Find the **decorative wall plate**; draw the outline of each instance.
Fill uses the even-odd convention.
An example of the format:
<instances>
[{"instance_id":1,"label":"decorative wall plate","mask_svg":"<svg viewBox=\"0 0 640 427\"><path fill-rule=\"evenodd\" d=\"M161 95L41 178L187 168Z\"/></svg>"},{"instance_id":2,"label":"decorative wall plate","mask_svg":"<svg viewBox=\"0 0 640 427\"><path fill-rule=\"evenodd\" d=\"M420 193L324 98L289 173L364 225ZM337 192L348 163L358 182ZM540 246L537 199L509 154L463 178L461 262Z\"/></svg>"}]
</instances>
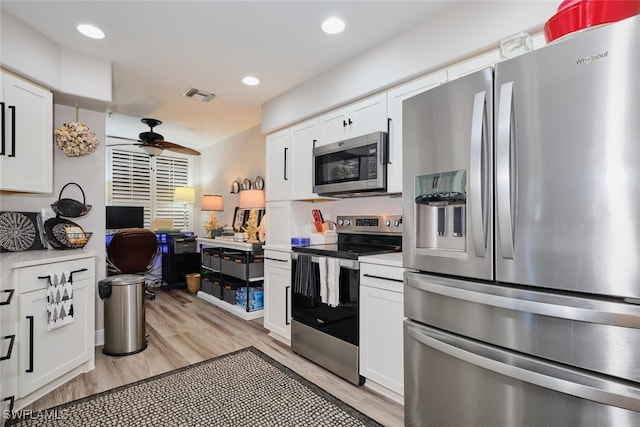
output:
<instances>
[{"instance_id":1,"label":"decorative wall plate","mask_svg":"<svg viewBox=\"0 0 640 427\"><path fill-rule=\"evenodd\" d=\"M5 211L0 213L0 252L7 251L13 252L40 249L44 249L41 214L33 212L17 212Z\"/></svg>"},{"instance_id":2,"label":"decorative wall plate","mask_svg":"<svg viewBox=\"0 0 640 427\"><path fill-rule=\"evenodd\" d=\"M254 184L255 188L259 190L262 190L264 187L264 179L261 177L259 176L255 178Z\"/></svg>"},{"instance_id":3,"label":"decorative wall plate","mask_svg":"<svg viewBox=\"0 0 640 427\"><path fill-rule=\"evenodd\" d=\"M231 193L234 194L238 193L240 189L240 183L236 180L232 182L231 187Z\"/></svg>"},{"instance_id":4,"label":"decorative wall plate","mask_svg":"<svg viewBox=\"0 0 640 427\"><path fill-rule=\"evenodd\" d=\"M242 185L242 189L245 190L250 190L252 187L252 182L247 178L246 177L243 181Z\"/></svg>"}]
</instances>

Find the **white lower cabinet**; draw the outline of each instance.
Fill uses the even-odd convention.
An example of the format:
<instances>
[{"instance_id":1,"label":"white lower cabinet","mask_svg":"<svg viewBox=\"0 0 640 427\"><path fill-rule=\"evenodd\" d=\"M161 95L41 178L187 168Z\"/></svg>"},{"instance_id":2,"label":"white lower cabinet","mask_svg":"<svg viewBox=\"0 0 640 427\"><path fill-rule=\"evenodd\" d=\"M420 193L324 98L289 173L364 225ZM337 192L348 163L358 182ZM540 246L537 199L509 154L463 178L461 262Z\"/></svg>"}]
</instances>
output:
<instances>
[{"instance_id":1,"label":"white lower cabinet","mask_svg":"<svg viewBox=\"0 0 640 427\"><path fill-rule=\"evenodd\" d=\"M270 331L270 335L290 345L291 325L291 252L277 251L265 249L264 296L264 327Z\"/></svg>"},{"instance_id":2,"label":"white lower cabinet","mask_svg":"<svg viewBox=\"0 0 640 427\"><path fill-rule=\"evenodd\" d=\"M403 350L403 268L364 263L361 259L360 266L360 348L359 365L360 375L366 378L365 386L373 389L403 404L404 387Z\"/></svg>"},{"instance_id":3,"label":"white lower cabinet","mask_svg":"<svg viewBox=\"0 0 640 427\"><path fill-rule=\"evenodd\" d=\"M15 335L10 362L2 371L2 399L13 398L14 410L23 408L66 382L75 376L94 368L95 290L95 251L36 251L1 255L3 291L9 288L14 290L9 310L9 318L2 316L2 330L11 332ZM72 273L73 322L48 331L47 292L50 277L63 273ZM8 409L9 401L3 401L3 410ZM7 300L4 291L0 302ZM0 305L0 312L8 306ZM0 345L6 353L5 345Z\"/></svg>"}]
</instances>

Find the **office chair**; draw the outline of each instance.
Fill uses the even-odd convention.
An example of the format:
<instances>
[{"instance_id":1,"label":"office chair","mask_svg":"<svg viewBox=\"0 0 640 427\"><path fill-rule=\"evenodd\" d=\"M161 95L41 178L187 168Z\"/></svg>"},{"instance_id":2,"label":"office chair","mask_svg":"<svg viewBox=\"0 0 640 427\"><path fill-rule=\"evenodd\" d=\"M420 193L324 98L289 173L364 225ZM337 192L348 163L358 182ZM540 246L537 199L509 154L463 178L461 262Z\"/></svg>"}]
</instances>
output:
<instances>
[{"instance_id":1,"label":"office chair","mask_svg":"<svg viewBox=\"0 0 640 427\"><path fill-rule=\"evenodd\" d=\"M151 268L155 257L157 253L158 244L156 234L147 229L133 228L121 229L114 234L107 249L107 261L111 269L117 274L143 274ZM155 299L155 293L148 290L145 286L145 294Z\"/></svg>"}]
</instances>

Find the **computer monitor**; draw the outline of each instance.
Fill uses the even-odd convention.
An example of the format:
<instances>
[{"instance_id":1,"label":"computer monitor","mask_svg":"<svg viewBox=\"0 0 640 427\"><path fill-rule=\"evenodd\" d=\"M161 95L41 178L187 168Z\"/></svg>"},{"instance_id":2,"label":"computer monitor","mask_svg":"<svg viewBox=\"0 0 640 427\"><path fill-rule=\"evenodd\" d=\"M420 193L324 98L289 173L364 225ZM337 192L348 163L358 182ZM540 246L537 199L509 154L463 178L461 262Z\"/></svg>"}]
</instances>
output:
<instances>
[{"instance_id":1,"label":"computer monitor","mask_svg":"<svg viewBox=\"0 0 640 427\"><path fill-rule=\"evenodd\" d=\"M144 207L134 206L106 206L106 229L110 230L128 228L144 228Z\"/></svg>"}]
</instances>

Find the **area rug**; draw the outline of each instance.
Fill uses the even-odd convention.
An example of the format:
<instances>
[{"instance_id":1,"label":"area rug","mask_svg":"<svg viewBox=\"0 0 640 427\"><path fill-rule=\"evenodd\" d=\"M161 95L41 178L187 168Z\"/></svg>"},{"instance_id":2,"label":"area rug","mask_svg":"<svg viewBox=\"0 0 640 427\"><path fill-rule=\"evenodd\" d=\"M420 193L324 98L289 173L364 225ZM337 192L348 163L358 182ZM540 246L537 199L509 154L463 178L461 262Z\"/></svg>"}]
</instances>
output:
<instances>
[{"instance_id":1,"label":"area rug","mask_svg":"<svg viewBox=\"0 0 640 427\"><path fill-rule=\"evenodd\" d=\"M253 347L238 351L84 398L46 410L23 414L22 418L13 420L12 426L63 426L67 427L108 426L291 426L378 426L381 425L313 384L283 365Z\"/></svg>"}]
</instances>

